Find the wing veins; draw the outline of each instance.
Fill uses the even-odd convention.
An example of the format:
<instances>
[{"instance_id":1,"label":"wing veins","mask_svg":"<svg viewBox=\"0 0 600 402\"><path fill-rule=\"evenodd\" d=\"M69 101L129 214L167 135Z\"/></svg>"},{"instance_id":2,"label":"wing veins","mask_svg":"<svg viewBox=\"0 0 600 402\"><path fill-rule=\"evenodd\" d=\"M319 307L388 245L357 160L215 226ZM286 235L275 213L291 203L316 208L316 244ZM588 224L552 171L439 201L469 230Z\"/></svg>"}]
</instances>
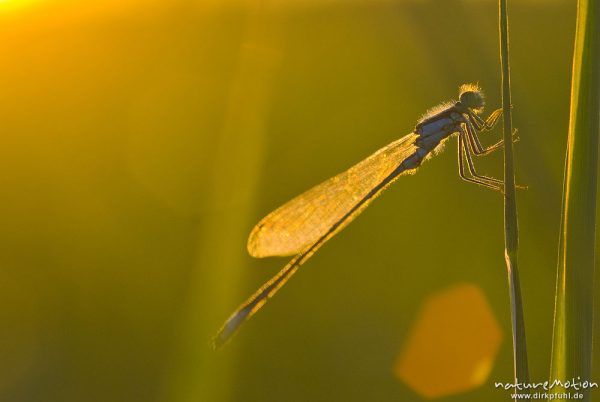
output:
<instances>
[{"instance_id":1,"label":"wing veins","mask_svg":"<svg viewBox=\"0 0 600 402\"><path fill-rule=\"evenodd\" d=\"M407 157L413 154L416 149L415 141L417 134L410 134L380 149L365 159L343 172L306 191L263 218L255 227L251 233L248 242L248 250L251 255L258 257L277 255L292 255L300 253L328 232L330 228L338 222L345 221L345 215L351 212L357 204L364 205L363 199L387 179ZM363 212L360 207L358 213Z\"/></svg>"}]
</instances>

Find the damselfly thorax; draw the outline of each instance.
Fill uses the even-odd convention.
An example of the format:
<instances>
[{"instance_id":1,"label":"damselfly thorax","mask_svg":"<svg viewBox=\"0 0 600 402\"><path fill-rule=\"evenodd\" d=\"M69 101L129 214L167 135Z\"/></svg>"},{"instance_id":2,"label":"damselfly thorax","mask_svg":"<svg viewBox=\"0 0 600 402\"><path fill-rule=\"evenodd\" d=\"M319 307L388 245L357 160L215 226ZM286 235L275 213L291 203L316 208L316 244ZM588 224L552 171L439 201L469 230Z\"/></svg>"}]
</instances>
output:
<instances>
[{"instance_id":1,"label":"damselfly thorax","mask_svg":"<svg viewBox=\"0 0 600 402\"><path fill-rule=\"evenodd\" d=\"M480 116L484 106L484 95L476 85L462 85L460 89L459 100L443 104L426 113L418 122L413 132L389 144L349 169L329 179L291 200L262 219L254 228L250 234L247 247L250 254L255 257L296 255L280 272L267 282L238 308L225 323L212 342L218 347L224 343L257 311L279 290L304 262L310 258L323 244L347 225L385 189L401 175L413 172L428 158L441 148L443 142L453 135L458 135L458 161L460 177L466 181L496 190L503 191L503 182L495 178L479 175L474 168L473 157L487 154L502 147L502 141L484 149L477 135L493 128L502 113L501 109L496 110L484 120Z\"/></svg>"},{"instance_id":2,"label":"damselfly thorax","mask_svg":"<svg viewBox=\"0 0 600 402\"><path fill-rule=\"evenodd\" d=\"M502 146L502 141L484 149L476 133L492 129L501 115L502 109L495 110L485 121L479 117L484 105L484 98L480 89L473 85L463 85L460 89L459 101L443 104L429 111L417 124L413 133L419 136L414 140L418 148L412 156L403 161L401 167L407 169L414 169L420 166L423 160L429 157L438 150L446 139L455 134L459 136L459 174L464 180L482 185L493 189L502 190L502 181L494 178L479 175L475 170L472 160L472 154L479 155L486 154ZM466 160L471 178L465 175L464 161Z\"/></svg>"}]
</instances>

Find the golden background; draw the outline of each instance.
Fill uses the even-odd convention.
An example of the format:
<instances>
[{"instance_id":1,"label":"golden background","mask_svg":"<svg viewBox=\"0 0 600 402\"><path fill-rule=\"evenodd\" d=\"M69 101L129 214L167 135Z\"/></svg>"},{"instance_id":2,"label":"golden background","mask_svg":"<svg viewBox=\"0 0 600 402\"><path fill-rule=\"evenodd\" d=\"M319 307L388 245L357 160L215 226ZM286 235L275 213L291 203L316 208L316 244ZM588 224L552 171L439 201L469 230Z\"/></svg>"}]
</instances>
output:
<instances>
[{"instance_id":1,"label":"golden background","mask_svg":"<svg viewBox=\"0 0 600 402\"><path fill-rule=\"evenodd\" d=\"M494 389L493 381L512 382L509 299L503 253L502 199L497 193L463 182L458 178L455 143L412 176L402 177L345 230L323 247L223 351L213 352L207 344L227 316L264 281L285 264L286 259L255 260L246 255L246 238L255 223L283 202L362 159L380 147L410 132L425 110L457 96L458 85L477 81L488 97L487 113L500 105L496 1L208 1L177 0L84 1L0 0L0 214L0 401L88 402L103 401L244 401L419 401L421 397L394 375L394 366L423 303L431 296L459 284L475 284L485 297L503 335L486 383L442 401L507 401L509 392ZM520 264L532 380L545 381L549 372L560 208L576 3L568 1L510 1L513 117L521 139L516 145L517 181L530 187L518 193L521 243ZM477 159L480 173L501 176L502 154ZM488 145L500 138L499 128L481 139Z\"/></svg>"}]
</instances>

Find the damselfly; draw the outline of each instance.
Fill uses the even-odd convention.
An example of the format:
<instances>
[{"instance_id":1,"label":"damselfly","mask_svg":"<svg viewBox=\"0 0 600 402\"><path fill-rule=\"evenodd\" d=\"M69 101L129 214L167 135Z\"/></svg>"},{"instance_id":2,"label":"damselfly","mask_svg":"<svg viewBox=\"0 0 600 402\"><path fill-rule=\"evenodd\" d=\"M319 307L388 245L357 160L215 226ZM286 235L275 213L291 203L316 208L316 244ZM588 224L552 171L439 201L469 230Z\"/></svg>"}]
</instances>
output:
<instances>
[{"instance_id":1,"label":"damselfly","mask_svg":"<svg viewBox=\"0 0 600 402\"><path fill-rule=\"evenodd\" d=\"M250 254L254 257L281 256L296 255L277 275L267 282L248 299L230 316L213 340L214 347L221 346L284 285L300 266L310 258L323 244L347 225L359 214L385 189L400 176L415 171L423 162L441 149L443 142L453 135L458 134L458 161L460 177L466 181L503 192L503 182L495 178L479 175L475 170L472 155L485 155L501 147L503 140L485 149L481 144L477 134L493 128L502 113L501 108L495 111L485 120L480 117L485 102L481 89L475 85L462 85L459 90L459 100L441 104L424 115L418 122L413 132L387 145L346 171L325 181L293 199L268 215L257 224L250 234L247 247Z\"/></svg>"}]
</instances>

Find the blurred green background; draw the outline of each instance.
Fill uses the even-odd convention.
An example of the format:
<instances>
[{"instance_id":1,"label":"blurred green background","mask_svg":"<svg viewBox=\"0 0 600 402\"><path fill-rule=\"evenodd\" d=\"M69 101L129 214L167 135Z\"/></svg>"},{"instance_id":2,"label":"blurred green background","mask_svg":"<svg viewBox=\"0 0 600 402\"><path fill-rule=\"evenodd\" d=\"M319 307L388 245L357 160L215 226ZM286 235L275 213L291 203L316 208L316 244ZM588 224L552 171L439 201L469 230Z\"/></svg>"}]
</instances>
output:
<instances>
[{"instance_id":1,"label":"blurred green background","mask_svg":"<svg viewBox=\"0 0 600 402\"><path fill-rule=\"evenodd\" d=\"M488 381L482 386L443 401L506 401L509 394L493 388L493 381L512 381L509 301L503 253L502 201L500 195L459 180L454 144L411 176L401 178L356 221L321 249L275 299L222 351L212 352L207 342L234 308L288 260L276 258L255 261L246 254L246 237L258 219L292 197L357 162L380 147L411 131L420 115L435 104L456 97L459 84L477 81L488 94L488 112L500 105L496 1L377 1L291 0L287 1L101 0L5 0L0 3L0 171L2 228L0 239L0 401L265 401L416 401L422 399L393 375L393 365L425 298L461 282L479 286L501 326L503 340ZM560 208L576 2L558 1L510 1L514 122L522 140L516 145L517 181L530 187L518 194L521 242L520 260L532 380L545 381L549 371ZM501 176L501 153L477 161L480 172ZM489 145L500 136L499 129L482 138Z\"/></svg>"}]
</instances>

